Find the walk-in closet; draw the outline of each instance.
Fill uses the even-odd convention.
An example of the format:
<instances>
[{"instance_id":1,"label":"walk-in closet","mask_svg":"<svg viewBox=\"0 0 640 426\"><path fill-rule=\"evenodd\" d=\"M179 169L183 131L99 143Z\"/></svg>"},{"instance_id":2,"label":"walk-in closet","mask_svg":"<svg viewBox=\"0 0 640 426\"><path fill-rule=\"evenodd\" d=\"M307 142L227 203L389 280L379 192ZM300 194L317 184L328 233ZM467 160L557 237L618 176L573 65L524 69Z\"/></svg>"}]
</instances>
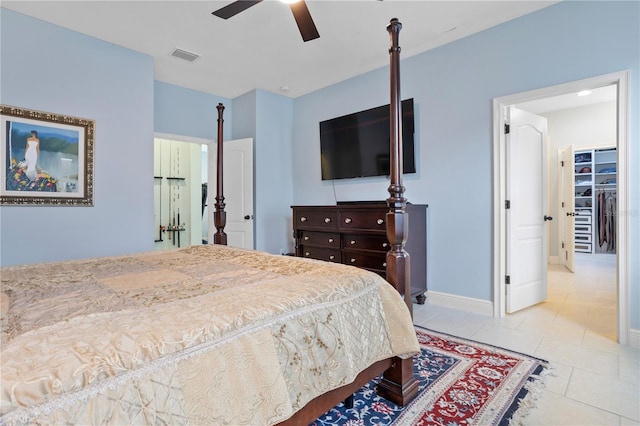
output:
<instances>
[{"instance_id":1,"label":"walk-in closet","mask_svg":"<svg viewBox=\"0 0 640 426\"><path fill-rule=\"evenodd\" d=\"M616 148L576 151L574 164L575 168L575 252L590 253L601 253L616 254L616 215L617 205L616 182Z\"/></svg>"},{"instance_id":2,"label":"walk-in closet","mask_svg":"<svg viewBox=\"0 0 640 426\"><path fill-rule=\"evenodd\" d=\"M207 238L206 194L207 190L206 145L161 138L155 138L154 143L154 218L155 250L161 250L202 244Z\"/></svg>"}]
</instances>

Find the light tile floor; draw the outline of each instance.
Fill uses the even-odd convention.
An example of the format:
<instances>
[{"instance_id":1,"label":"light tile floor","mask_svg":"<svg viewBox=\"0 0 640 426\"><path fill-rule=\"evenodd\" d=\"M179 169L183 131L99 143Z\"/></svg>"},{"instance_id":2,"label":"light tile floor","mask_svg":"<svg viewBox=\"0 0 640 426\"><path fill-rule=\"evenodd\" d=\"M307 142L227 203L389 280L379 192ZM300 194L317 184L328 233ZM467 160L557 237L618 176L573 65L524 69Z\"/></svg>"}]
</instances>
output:
<instances>
[{"instance_id":1,"label":"light tile floor","mask_svg":"<svg viewBox=\"0 0 640 426\"><path fill-rule=\"evenodd\" d=\"M617 298L615 278L615 255L588 255L576 254L576 272L572 273L558 265L548 265L548 299L544 302L503 318L492 318L430 304L414 305L414 323L435 330L491 344L549 360L553 370L533 407L523 421L525 425L640 425L640 350L619 345L616 341L617 329Z\"/></svg>"}]
</instances>

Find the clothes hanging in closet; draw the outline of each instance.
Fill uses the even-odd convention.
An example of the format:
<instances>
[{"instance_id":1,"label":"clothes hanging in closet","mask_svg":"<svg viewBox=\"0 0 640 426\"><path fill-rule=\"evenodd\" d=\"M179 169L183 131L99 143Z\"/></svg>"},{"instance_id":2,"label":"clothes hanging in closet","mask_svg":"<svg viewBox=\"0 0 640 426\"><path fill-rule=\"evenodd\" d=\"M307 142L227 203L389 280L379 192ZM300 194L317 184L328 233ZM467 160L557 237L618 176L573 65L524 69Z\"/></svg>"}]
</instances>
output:
<instances>
[{"instance_id":1,"label":"clothes hanging in closet","mask_svg":"<svg viewBox=\"0 0 640 426\"><path fill-rule=\"evenodd\" d=\"M608 192L601 189L598 191L597 198L597 220L598 238L599 246L602 247L606 242L606 251L611 252L615 252L616 246L615 228L616 224L616 219L615 214L617 206L616 192Z\"/></svg>"}]
</instances>

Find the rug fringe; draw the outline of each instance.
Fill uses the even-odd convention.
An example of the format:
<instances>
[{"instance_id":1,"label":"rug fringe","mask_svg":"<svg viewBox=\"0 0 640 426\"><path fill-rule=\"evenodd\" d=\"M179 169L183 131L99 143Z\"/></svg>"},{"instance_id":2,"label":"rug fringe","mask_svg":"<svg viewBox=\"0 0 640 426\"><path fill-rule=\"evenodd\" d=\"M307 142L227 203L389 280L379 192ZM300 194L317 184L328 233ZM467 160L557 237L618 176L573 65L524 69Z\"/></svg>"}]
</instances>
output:
<instances>
[{"instance_id":1,"label":"rug fringe","mask_svg":"<svg viewBox=\"0 0 640 426\"><path fill-rule=\"evenodd\" d=\"M518 407L516 411L509 420L509 426L526 426L525 419L533 408L537 407L537 403L543 393L543 391L546 386L546 382L549 376L556 376L555 368L548 362L544 362L542 365L543 369L539 374L530 376L531 380L525 385L525 389L528 391L525 397L518 403Z\"/></svg>"}]
</instances>

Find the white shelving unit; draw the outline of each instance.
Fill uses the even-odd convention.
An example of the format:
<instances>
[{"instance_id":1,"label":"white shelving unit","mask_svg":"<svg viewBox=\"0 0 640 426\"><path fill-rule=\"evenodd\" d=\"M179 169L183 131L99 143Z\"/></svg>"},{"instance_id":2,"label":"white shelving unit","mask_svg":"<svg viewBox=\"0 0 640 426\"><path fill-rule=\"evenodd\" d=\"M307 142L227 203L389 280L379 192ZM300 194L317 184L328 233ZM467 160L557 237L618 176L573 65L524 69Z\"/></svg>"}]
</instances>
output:
<instances>
[{"instance_id":1,"label":"white shelving unit","mask_svg":"<svg viewBox=\"0 0 640 426\"><path fill-rule=\"evenodd\" d=\"M575 204L575 252L592 253L615 253L615 212L616 178L617 168L616 164L617 154L615 148L578 151L575 152L575 172L574 176L575 184L574 190Z\"/></svg>"}]
</instances>

